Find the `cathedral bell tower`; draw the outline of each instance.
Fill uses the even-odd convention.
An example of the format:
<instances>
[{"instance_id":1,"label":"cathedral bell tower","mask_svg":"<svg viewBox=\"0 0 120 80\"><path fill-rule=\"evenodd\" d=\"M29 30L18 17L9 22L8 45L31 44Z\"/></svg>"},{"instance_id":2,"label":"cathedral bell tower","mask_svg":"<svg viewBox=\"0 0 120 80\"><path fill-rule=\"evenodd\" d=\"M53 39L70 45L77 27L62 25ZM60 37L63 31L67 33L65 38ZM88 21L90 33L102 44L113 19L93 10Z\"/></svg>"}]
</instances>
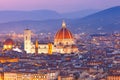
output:
<instances>
[{"instance_id":1,"label":"cathedral bell tower","mask_svg":"<svg viewBox=\"0 0 120 80\"><path fill-rule=\"evenodd\" d=\"M24 32L24 49L27 53L31 53L31 30L27 29L25 29Z\"/></svg>"}]
</instances>

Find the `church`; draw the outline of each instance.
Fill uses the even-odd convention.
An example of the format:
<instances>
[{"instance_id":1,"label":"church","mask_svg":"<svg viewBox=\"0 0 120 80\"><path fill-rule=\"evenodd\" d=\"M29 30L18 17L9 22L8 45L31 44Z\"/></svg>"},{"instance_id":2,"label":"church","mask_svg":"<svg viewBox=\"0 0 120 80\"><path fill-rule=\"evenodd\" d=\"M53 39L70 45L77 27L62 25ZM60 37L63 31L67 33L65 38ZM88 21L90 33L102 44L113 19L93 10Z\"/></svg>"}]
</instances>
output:
<instances>
[{"instance_id":1,"label":"church","mask_svg":"<svg viewBox=\"0 0 120 80\"><path fill-rule=\"evenodd\" d=\"M70 30L68 30L65 22L63 20L62 27L62 28L56 32L55 36L54 37L54 41L53 43L49 42L45 44L43 43L39 44L39 42L37 39L34 44L31 40L31 35L32 33L30 29L25 29L24 32L24 50L28 53L35 54L39 54L43 53L45 54L60 53L64 54L77 53L78 51L78 49L75 43L74 37L72 33L71 34Z\"/></svg>"}]
</instances>

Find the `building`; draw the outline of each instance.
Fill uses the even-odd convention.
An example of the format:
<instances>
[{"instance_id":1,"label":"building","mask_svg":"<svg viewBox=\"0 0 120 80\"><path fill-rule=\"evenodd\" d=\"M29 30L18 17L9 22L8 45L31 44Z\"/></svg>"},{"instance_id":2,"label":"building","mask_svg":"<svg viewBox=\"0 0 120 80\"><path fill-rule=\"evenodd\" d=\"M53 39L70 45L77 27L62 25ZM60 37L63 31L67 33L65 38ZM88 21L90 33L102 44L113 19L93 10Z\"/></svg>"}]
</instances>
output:
<instances>
[{"instance_id":1,"label":"building","mask_svg":"<svg viewBox=\"0 0 120 80\"><path fill-rule=\"evenodd\" d=\"M0 73L0 80L56 80L58 77L58 73L56 72L53 73L49 72L33 73L27 72L2 72L4 73Z\"/></svg>"},{"instance_id":2,"label":"building","mask_svg":"<svg viewBox=\"0 0 120 80\"><path fill-rule=\"evenodd\" d=\"M40 73L38 74L34 74L32 75L32 79L30 80L48 80L47 76L47 72L46 74L44 73Z\"/></svg>"},{"instance_id":3,"label":"building","mask_svg":"<svg viewBox=\"0 0 120 80\"><path fill-rule=\"evenodd\" d=\"M0 80L4 80L4 73L0 73Z\"/></svg>"},{"instance_id":4,"label":"building","mask_svg":"<svg viewBox=\"0 0 120 80\"><path fill-rule=\"evenodd\" d=\"M14 41L11 39L6 39L4 43L3 50L12 50L14 46Z\"/></svg>"},{"instance_id":5,"label":"building","mask_svg":"<svg viewBox=\"0 0 120 80\"><path fill-rule=\"evenodd\" d=\"M4 75L4 80L17 80L17 73L5 72Z\"/></svg>"},{"instance_id":6,"label":"building","mask_svg":"<svg viewBox=\"0 0 120 80\"><path fill-rule=\"evenodd\" d=\"M73 76L58 76L58 80L74 80Z\"/></svg>"},{"instance_id":7,"label":"building","mask_svg":"<svg viewBox=\"0 0 120 80\"><path fill-rule=\"evenodd\" d=\"M107 76L107 80L120 80L120 74L118 75L111 75Z\"/></svg>"},{"instance_id":8,"label":"building","mask_svg":"<svg viewBox=\"0 0 120 80\"><path fill-rule=\"evenodd\" d=\"M75 41L72 33L67 29L66 24L63 20L62 27L60 30L59 29L55 35L54 39L54 43L39 43L39 42L37 39L34 44L31 40L31 33L32 35L31 30L27 29L24 30L24 50L28 53L36 53L34 54L43 53L49 54L56 53L64 53L62 54L67 53L71 53L78 52L78 49L76 45L75 46Z\"/></svg>"},{"instance_id":9,"label":"building","mask_svg":"<svg viewBox=\"0 0 120 80\"><path fill-rule=\"evenodd\" d=\"M70 33L72 32L68 30L66 26L66 24L63 20L62 27L60 30L59 29L55 35L54 41L54 45L56 50L56 52L61 53L68 53L77 52L78 50L78 48L76 47L74 38L72 33Z\"/></svg>"},{"instance_id":10,"label":"building","mask_svg":"<svg viewBox=\"0 0 120 80\"><path fill-rule=\"evenodd\" d=\"M0 57L0 63L4 63L11 62L18 62L20 60L18 58L14 58L4 57Z\"/></svg>"}]
</instances>

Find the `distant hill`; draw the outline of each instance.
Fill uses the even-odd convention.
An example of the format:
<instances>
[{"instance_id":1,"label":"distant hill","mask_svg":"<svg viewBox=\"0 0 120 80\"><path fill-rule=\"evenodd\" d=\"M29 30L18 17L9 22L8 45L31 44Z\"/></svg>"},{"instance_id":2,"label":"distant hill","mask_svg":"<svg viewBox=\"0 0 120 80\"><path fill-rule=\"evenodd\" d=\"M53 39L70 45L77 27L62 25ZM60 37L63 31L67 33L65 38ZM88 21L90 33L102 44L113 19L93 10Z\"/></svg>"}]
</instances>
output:
<instances>
[{"instance_id":1,"label":"distant hill","mask_svg":"<svg viewBox=\"0 0 120 80\"><path fill-rule=\"evenodd\" d=\"M65 18L71 19L82 18L89 15L93 14L101 10L88 9L84 10L76 11L74 12L64 13L61 15Z\"/></svg>"},{"instance_id":2,"label":"distant hill","mask_svg":"<svg viewBox=\"0 0 120 80\"><path fill-rule=\"evenodd\" d=\"M45 20L56 19L67 18L71 18L72 19L84 17L91 14L96 12L97 11L99 10L85 10L73 12L63 13L59 13L55 11L49 10L34 10L32 11L0 11L0 23L2 23L14 21L30 20L43 20L41 21Z\"/></svg>"},{"instance_id":3,"label":"distant hill","mask_svg":"<svg viewBox=\"0 0 120 80\"><path fill-rule=\"evenodd\" d=\"M47 10L35 10L33 11L0 11L0 23L9 22L14 21L29 20L42 20L53 19L57 19L61 18L61 15L55 11Z\"/></svg>"},{"instance_id":4,"label":"distant hill","mask_svg":"<svg viewBox=\"0 0 120 80\"><path fill-rule=\"evenodd\" d=\"M79 30L83 31L94 32L98 31L103 32L107 32L120 31L120 6L116 6L118 7L114 7L101 11L96 13L85 17L84 18L75 20L72 25L74 25L77 30L79 29Z\"/></svg>"},{"instance_id":5,"label":"distant hill","mask_svg":"<svg viewBox=\"0 0 120 80\"><path fill-rule=\"evenodd\" d=\"M65 20L69 29L76 33L81 32L107 32L120 31L120 6L116 6L118 7L114 7L100 11L91 15L87 16L83 18L75 19L65 19L64 17L64 21ZM27 26L34 31L39 32L56 32L56 30L58 30L61 26L62 21L63 19L61 18L57 19L43 20L28 20L16 21L5 23L1 23L0 26L1 28L2 26L1 30L0 28L1 32L9 31L13 31L22 32ZM58 16L59 18L59 15Z\"/></svg>"},{"instance_id":6,"label":"distant hill","mask_svg":"<svg viewBox=\"0 0 120 80\"><path fill-rule=\"evenodd\" d=\"M63 19L55 19L57 20L52 20L38 21L26 20L22 21L18 21L5 23L1 23L0 26L1 27L0 32L3 33L14 31L17 32L23 32L23 30L27 28L31 29L36 32L54 32L59 28L60 28L62 20Z\"/></svg>"}]
</instances>

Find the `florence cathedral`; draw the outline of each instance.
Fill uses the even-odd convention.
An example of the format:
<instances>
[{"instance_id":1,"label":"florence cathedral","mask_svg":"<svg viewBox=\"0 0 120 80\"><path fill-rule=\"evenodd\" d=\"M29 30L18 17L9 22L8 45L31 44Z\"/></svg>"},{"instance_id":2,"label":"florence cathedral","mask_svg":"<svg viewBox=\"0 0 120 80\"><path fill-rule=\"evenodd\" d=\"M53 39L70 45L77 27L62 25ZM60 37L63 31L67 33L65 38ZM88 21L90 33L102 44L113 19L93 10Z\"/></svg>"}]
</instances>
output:
<instances>
[{"instance_id":1,"label":"florence cathedral","mask_svg":"<svg viewBox=\"0 0 120 80\"><path fill-rule=\"evenodd\" d=\"M32 32L30 29L25 29L24 32L24 50L28 53L35 54L33 53L38 54L45 53L45 54L60 53L64 54L66 53L70 54L68 53L74 53L78 52L78 49L75 43L75 41L72 33L67 29L66 24L63 20L62 27L62 28L56 32L55 36L54 37L54 42L52 43L49 42L45 44L45 43L42 44L41 42L40 45L37 39L34 44L31 40L31 36Z\"/></svg>"}]
</instances>

